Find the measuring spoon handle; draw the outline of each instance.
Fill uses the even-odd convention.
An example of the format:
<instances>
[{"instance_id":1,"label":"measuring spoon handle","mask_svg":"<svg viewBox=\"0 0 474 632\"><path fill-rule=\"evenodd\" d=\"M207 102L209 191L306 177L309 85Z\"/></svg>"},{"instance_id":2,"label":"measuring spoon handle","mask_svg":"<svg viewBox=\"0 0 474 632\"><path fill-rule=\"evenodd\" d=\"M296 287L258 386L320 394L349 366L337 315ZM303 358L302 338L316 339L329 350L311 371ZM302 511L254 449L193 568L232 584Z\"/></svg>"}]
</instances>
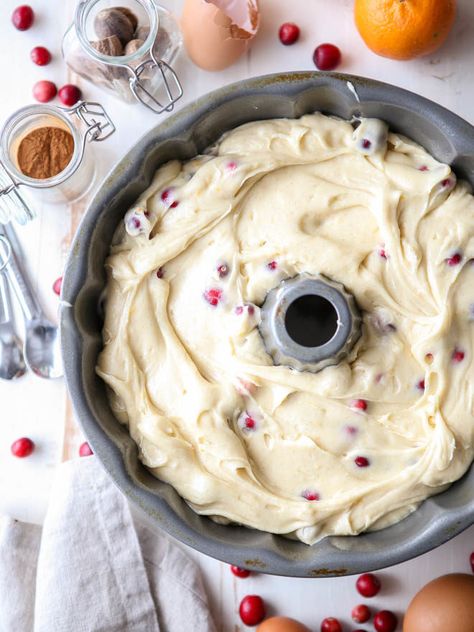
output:
<instances>
[{"instance_id":1,"label":"measuring spoon handle","mask_svg":"<svg viewBox=\"0 0 474 632\"><path fill-rule=\"evenodd\" d=\"M31 321L39 318L42 314L42 310L33 290L30 282L26 274L18 262L13 245L6 235L2 236L9 243L11 250L10 256L5 266L4 270L9 282L17 297L26 320Z\"/></svg>"}]
</instances>

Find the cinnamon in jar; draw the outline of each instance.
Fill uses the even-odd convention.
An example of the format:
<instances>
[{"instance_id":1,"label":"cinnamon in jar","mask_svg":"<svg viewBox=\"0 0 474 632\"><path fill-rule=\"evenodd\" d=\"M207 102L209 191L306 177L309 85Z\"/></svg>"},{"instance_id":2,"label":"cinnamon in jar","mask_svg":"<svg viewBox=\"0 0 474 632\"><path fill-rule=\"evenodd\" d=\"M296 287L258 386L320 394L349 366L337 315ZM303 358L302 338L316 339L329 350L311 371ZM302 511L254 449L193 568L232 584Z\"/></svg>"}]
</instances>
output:
<instances>
[{"instance_id":1,"label":"cinnamon in jar","mask_svg":"<svg viewBox=\"0 0 474 632\"><path fill-rule=\"evenodd\" d=\"M70 162L74 154L75 146L72 134L62 127L45 126L35 128L26 133L19 143L16 156L18 168L23 174L31 178L42 180L51 178L62 172Z\"/></svg>"}]
</instances>

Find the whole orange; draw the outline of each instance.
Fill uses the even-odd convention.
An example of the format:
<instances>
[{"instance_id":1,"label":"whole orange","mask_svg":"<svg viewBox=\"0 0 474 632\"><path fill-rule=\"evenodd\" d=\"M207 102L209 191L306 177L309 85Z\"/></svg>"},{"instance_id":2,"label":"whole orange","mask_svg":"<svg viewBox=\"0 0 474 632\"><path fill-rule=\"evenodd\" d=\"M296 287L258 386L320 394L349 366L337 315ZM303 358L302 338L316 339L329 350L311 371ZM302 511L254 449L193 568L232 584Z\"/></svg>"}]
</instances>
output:
<instances>
[{"instance_id":1,"label":"whole orange","mask_svg":"<svg viewBox=\"0 0 474 632\"><path fill-rule=\"evenodd\" d=\"M354 11L357 28L368 47L376 54L398 60L406 60L432 53L444 42L454 22L456 10L456 0L355 0Z\"/></svg>"}]
</instances>

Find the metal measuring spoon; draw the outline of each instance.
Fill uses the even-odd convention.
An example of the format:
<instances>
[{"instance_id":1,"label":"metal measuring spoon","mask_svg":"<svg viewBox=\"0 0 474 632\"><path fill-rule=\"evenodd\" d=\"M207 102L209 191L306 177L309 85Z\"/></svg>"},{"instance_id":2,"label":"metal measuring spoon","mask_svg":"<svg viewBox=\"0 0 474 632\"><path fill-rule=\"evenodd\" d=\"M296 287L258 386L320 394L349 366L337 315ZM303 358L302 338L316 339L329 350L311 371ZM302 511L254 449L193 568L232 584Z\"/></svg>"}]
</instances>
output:
<instances>
[{"instance_id":1,"label":"metal measuring spoon","mask_svg":"<svg viewBox=\"0 0 474 632\"><path fill-rule=\"evenodd\" d=\"M8 280L16 295L22 309L25 320L25 330L24 357L28 368L41 378L57 378L63 376L63 368L60 349L59 329L47 319L15 254L14 246L3 229L0 238L4 245L0 254L0 267L3 267Z\"/></svg>"},{"instance_id":2,"label":"metal measuring spoon","mask_svg":"<svg viewBox=\"0 0 474 632\"><path fill-rule=\"evenodd\" d=\"M22 376L26 371L26 367L22 350L22 343L16 334L14 327L14 318L8 286L4 274L0 271L0 379L11 380Z\"/></svg>"}]
</instances>

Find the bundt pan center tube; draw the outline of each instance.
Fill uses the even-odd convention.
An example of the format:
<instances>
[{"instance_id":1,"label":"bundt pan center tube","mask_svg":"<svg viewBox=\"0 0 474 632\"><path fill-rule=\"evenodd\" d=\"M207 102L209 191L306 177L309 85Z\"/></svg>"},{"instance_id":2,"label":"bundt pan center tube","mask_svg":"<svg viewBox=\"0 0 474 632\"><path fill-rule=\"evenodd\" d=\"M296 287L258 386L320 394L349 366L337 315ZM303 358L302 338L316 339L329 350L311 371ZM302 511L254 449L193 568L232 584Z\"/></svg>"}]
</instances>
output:
<instances>
[{"instance_id":1,"label":"bundt pan center tube","mask_svg":"<svg viewBox=\"0 0 474 632\"><path fill-rule=\"evenodd\" d=\"M187 160L201 153L224 133L244 123L263 119L294 118L317 111L350 120L354 117L380 118L393 130L416 141L438 160L450 164L458 176L474 184L474 128L451 112L415 94L375 81L341 74L301 72L258 77L224 87L192 103L147 133L107 177L89 207L76 234L64 276L60 318L63 355L67 382L77 417L96 455L116 484L147 520L193 548L226 562L272 574L300 577L311 577L347 575L384 567L407 560L438 546L474 523L474 468L442 493L423 502L419 508L399 523L381 530L354 536L328 537L311 546L279 536L235 525L222 525L195 513L173 488L152 476L139 460L138 451L125 426L119 423L111 411L104 382L97 376L95 369L102 346L102 321L99 308L106 281L104 265L114 232L127 211L150 184L158 167L172 159ZM261 333L270 354L278 352L277 362L291 366L298 362L311 365L310 370L320 370L326 361L333 362L338 353L349 354L359 335L359 312L352 296L329 279L303 279L282 293L292 292L281 318L262 319ZM316 307L323 321L323 335L317 339L309 332L309 338L302 336L297 322L310 322ZM305 282L318 283L309 290L301 286ZM268 315L273 307L269 295ZM275 337L280 344L271 345Z\"/></svg>"}]
</instances>

